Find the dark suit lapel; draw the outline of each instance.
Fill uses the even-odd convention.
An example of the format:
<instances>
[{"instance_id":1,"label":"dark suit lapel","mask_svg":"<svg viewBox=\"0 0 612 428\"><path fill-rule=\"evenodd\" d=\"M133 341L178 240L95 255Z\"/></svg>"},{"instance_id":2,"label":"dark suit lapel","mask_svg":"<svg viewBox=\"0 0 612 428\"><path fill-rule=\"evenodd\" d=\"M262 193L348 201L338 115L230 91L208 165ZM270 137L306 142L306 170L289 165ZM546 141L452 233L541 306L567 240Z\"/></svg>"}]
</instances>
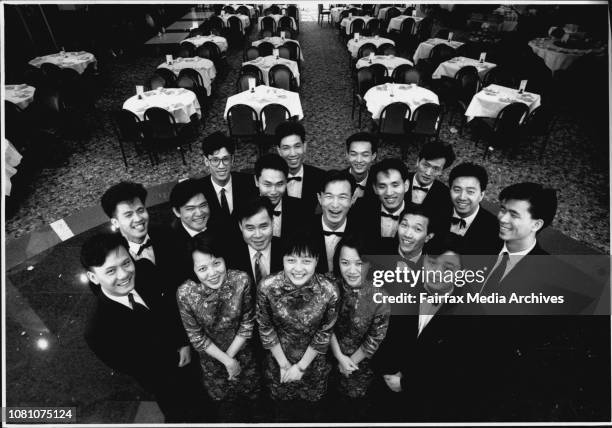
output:
<instances>
[{"instance_id":1,"label":"dark suit lapel","mask_svg":"<svg viewBox=\"0 0 612 428\"><path fill-rule=\"evenodd\" d=\"M203 180L205 192L206 195L209 195L209 199L208 202L210 206L212 212L216 212L222 210L215 190L212 181L212 176L208 174Z\"/></svg>"}]
</instances>

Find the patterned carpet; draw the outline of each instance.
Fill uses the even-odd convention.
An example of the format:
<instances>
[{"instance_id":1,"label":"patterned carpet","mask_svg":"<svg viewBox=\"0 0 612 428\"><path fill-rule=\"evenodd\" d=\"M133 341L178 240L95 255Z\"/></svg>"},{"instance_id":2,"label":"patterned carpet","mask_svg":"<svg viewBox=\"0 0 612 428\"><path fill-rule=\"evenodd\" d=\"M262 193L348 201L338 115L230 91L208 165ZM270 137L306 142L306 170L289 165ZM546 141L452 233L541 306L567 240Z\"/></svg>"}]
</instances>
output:
<instances>
[{"instance_id":1,"label":"patterned carpet","mask_svg":"<svg viewBox=\"0 0 612 428\"><path fill-rule=\"evenodd\" d=\"M91 137L82 142L69 140L63 142L68 154L64 162L41 170L37 175L28 178L29 188L20 190L24 198L6 223L7 239L15 238L87 207L97 205L100 197L106 188L120 180L133 180L149 186L188 176L200 176L206 173L199 145L194 144L192 153L187 153L187 166L183 165L177 152L162 153L160 165L152 168L146 155L137 155L132 147L127 147L129 169L124 167L109 114L110 110L121 108L124 101L134 93L134 86L145 82L163 60L162 56L140 56L121 57L109 65L111 80L96 103L96 112L86 119L91 125ZM550 138L549 147L542 160L538 162L539 142L525 141L516 159L510 160L497 153L482 162L483 147L476 147L468 132L461 136L451 132L447 119L442 125L441 139L452 144L457 154L457 162L469 160L483 163L491 176L485 199L496 202L500 190L509 184L520 181L535 181L558 189L559 207L553 226L564 233L601 251L609 254L609 172L607 143L593 140L586 126L577 122L570 111L562 114ZM357 122L350 119L352 88L346 48L339 40L335 26L317 26L317 21L302 19L299 38L305 59L301 74L302 87L300 93L309 148L309 162L324 168L345 168L344 143L346 137L357 130ZM235 93L235 84L242 59L242 48L233 47L227 54L229 70L218 77L211 107L207 115L202 136L217 130L227 131L223 113L227 97ZM237 169L251 168L256 157L256 146L244 143L237 151L236 164ZM379 158L400 155L399 147L386 143L379 151ZM409 152L408 166L414 166L418 149L413 147ZM250 40L258 38L254 30Z\"/></svg>"}]
</instances>

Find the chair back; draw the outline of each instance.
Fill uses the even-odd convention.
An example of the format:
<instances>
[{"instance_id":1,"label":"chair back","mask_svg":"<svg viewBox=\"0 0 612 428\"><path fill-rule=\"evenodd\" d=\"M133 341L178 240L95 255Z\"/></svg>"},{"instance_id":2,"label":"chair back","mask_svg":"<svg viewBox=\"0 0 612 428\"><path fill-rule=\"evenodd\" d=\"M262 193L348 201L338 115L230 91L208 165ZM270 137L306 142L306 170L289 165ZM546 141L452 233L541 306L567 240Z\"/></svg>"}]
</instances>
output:
<instances>
[{"instance_id":1,"label":"chair back","mask_svg":"<svg viewBox=\"0 0 612 428\"><path fill-rule=\"evenodd\" d=\"M402 21L400 28L400 34L403 36L408 36L412 34L414 25L415 25L415 21L413 19L407 18Z\"/></svg>"},{"instance_id":2,"label":"chair back","mask_svg":"<svg viewBox=\"0 0 612 428\"><path fill-rule=\"evenodd\" d=\"M243 15L250 16L250 12L248 8L246 6L242 5L237 8L236 13L239 14Z\"/></svg>"},{"instance_id":3,"label":"chair back","mask_svg":"<svg viewBox=\"0 0 612 428\"><path fill-rule=\"evenodd\" d=\"M363 97L367 91L375 85L375 77L371 68L369 67L364 67L357 70L356 79L356 83L357 93Z\"/></svg>"},{"instance_id":4,"label":"chair back","mask_svg":"<svg viewBox=\"0 0 612 428\"><path fill-rule=\"evenodd\" d=\"M479 59L480 55L484 50L478 43L468 41L456 49L456 55L459 56L475 59Z\"/></svg>"},{"instance_id":5,"label":"chair back","mask_svg":"<svg viewBox=\"0 0 612 428\"><path fill-rule=\"evenodd\" d=\"M382 84L386 82L388 77L388 71L387 67L382 64L375 63L368 67L371 71L374 78L374 85L378 85Z\"/></svg>"},{"instance_id":6,"label":"chair back","mask_svg":"<svg viewBox=\"0 0 612 428\"><path fill-rule=\"evenodd\" d=\"M525 124L527 131L530 135L539 136L548 136L555 121L555 117L552 109L544 105L541 105L532 111L526 119Z\"/></svg>"},{"instance_id":7,"label":"chair back","mask_svg":"<svg viewBox=\"0 0 612 428\"><path fill-rule=\"evenodd\" d=\"M419 43L428 39L431 38L431 34L433 27L433 17L426 17L420 21L417 25L417 29L416 38Z\"/></svg>"},{"instance_id":8,"label":"chair back","mask_svg":"<svg viewBox=\"0 0 612 428\"><path fill-rule=\"evenodd\" d=\"M278 22L278 27L285 28L292 28L293 26L293 21L291 17L289 16L284 16L280 18Z\"/></svg>"},{"instance_id":9,"label":"chair back","mask_svg":"<svg viewBox=\"0 0 612 428\"><path fill-rule=\"evenodd\" d=\"M459 99L465 103L469 103L474 95L479 91L480 87L480 81L477 68L473 66L464 66L456 73L455 78L459 84Z\"/></svg>"},{"instance_id":10,"label":"chair back","mask_svg":"<svg viewBox=\"0 0 612 428\"><path fill-rule=\"evenodd\" d=\"M259 57L261 55L257 46L249 46L245 51L243 59L244 62L250 61L255 59Z\"/></svg>"},{"instance_id":11,"label":"chair back","mask_svg":"<svg viewBox=\"0 0 612 428\"><path fill-rule=\"evenodd\" d=\"M358 59L369 56L370 53L376 53L376 46L372 43L364 43L358 50L357 59L358 57Z\"/></svg>"},{"instance_id":12,"label":"chair back","mask_svg":"<svg viewBox=\"0 0 612 428\"><path fill-rule=\"evenodd\" d=\"M129 110L121 109L113 112L112 114L119 139L123 141L138 141L142 140L144 136L143 133L142 123L138 116Z\"/></svg>"},{"instance_id":13,"label":"chair back","mask_svg":"<svg viewBox=\"0 0 612 428\"><path fill-rule=\"evenodd\" d=\"M376 18L373 18L366 23L365 33L370 35L371 36L380 35L381 31L382 24L380 20Z\"/></svg>"},{"instance_id":14,"label":"chair back","mask_svg":"<svg viewBox=\"0 0 612 428\"><path fill-rule=\"evenodd\" d=\"M291 52L288 47L284 46L286 45L282 45L278 47L279 55L279 57L291 60Z\"/></svg>"},{"instance_id":15,"label":"chair back","mask_svg":"<svg viewBox=\"0 0 612 428\"><path fill-rule=\"evenodd\" d=\"M237 104L228 109L227 118L229 133L230 137L249 137L256 136L259 131L257 113L253 108L244 104Z\"/></svg>"},{"instance_id":16,"label":"chair back","mask_svg":"<svg viewBox=\"0 0 612 428\"><path fill-rule=\"evenodd\" d=\"M396 55L396 49L394 45L390 43L384 43L379 46L377 50L377 54L382 55Z\"/></svg>"},{"instance_id":17,"label":"chair back","mask_svg":"<svg viewBox=\"0 0 612 428\"><path fill-rule=\"evenodd\" d=\"M286 9L286 12L287 16L292 17L297 21L298 19L298 9L297 7L293 5L289 5Z\"/></svg>"},{"instance_id":18,"label":"chair back","mask_svg":"<svg viewBox=\"0 0 612 428\"><path fill-rule=\"evenodd\" d=\"M519 102L514 102L509 104L501 110L496 119L494 129L496 134L508 138L517 135L520 125L529 113L529 109L526 104Z\"/></svg>"},{"instance_id":19,"label":"chair back","mask_svg":"<svg viewBox=\"0 0 612 428\"><path fill-rule=\"evenodd\" d=\"M287 48L289 50L290 54L290 55L289 59L293 60L299 63L300 61L300 44L293 40L286 40L284 44L282 46Z\"/></svg>"},{"instance_id":20,"label":"chair back","mask_svg":"<svg viewBox=\"0 0 612 428\"><path fill-rule=\"evenodd\" d=\"M413 128L412 131L417 134L433 136L434 135L438 135L440 127L439 128L441 111L441 106L434 103L425 103L416 108L412 115Z\"/></svg>"},{"instance_id":21,"label":"chair back","mask_svg":"<svg viewBox=\"0 0 612 428\"><path fill-rule=\"evenodd\" d=\"M222 33L225 26L225 21L224 23L223 19L216 15L214 15L209 18L208 22L209 22L211 32L216 31L216 34L220 34Z\"/></svg>"},{"instance_id":22,"label":"chair back","mask_svg":"<svg viewBox=\"0 0 612 428\"><path fill-rule=\"evenodd\" d=\"M276 5L273 5L269 7L268 10L271 14L277 15L281 13L281 11L280 7Z\"/></svg>"},{"instance_id":23,"label":"chair back","mask_svg":"<svg viewBox=\"0 0 612 428\"><path fill-rule=\"evenodd\" d=\"M517 80L510 69L502 66L497 66L491 70L484 76L483 81L483 86L487 86L491 84L497 84L502 86L511 87L515 87L517 84Z\"/></svg>"},{"instance_id":24,"label":"chair back","mask_svg":"<svg viewBox=\"0 0 612 428\"><path fill-rule=\"evenodd\" d=\"M238 93L243 92L247 90L249 90L249 79L250 79L254 78L256 81L255 85L258 86L262 84L262 82L260 76L247 73L246 74L242 74L238 77L236 85L236 92Z\"/></svg>"},{"instance_id":25,"label":"chair back","mask_svg":"<svg viewBox=\"0 0 612 428\"><path fill-rule=\"evenodd\" d=\"M274 46L272 43L268 42L263 42L258 45L258 47L260 56L265 57L273 54Z\"/></svg>"},{"instance_id":26,"label":"chair back","mask_svg":"<svg viewBox=\"0 0 612 428\"><path fill-rule=\"evenodd\" d=\"M414 84L421 85L421 75L418 69L412 65L406 64L402 64L394 69L392 76L393 82L403 84Z\"/></svg>"},{"instance_id":27,"label":"chair back","mask_svg":"<svg viewBox=\"0 0 612 428\"><path fill-rule=\"evenodd\" d=\"M448 45L444 43L440 43L432 48L429 58L432 64L432 67L437 68L438 65L456 56L455 49Z\"/></svg>"},{"instance_id":28,"label":"chair back","mask_svg":"<svg viewBox=\"0 0 612 428\"><path fill-rule=\"evenodd\" d=\"M61 68L54 64L50 63L43 63L40 68L42 73L43 79L46 83L54 85L59 85L62 79L61 72Z\"/></svg>"},{"instance_id":29,"label":"chair back","mask_svg":"<svg viewBox=\"0 0 612 428\"><path fill-rule=\"evenodd\" d=\"M177 79L177 78L173 71L170 70L166 68L157 68L155 72L157 74L162 77L165 81L164 87L167 88L171 88L176 87Z\"/></svg>"},{"instance_id":30,"label":"chair back","mask_svg":"<svg viewBox=\"0 0 612 428\"><path fill-rule=\"evenodd\" d=\"M273 30L269 29L262 29L260 32L260 38L265 38L272 37L274 33L273 34Z\"/></svg>"},{"instance_id":31,"label":"chair back","mask_svg":"<svg viewBox=\"0 0 612 428\"><path fill-rule=\"evenodd\" d=\"M187 76L195 82L196 86L200 88L204 88L204 84L203 79L201 75L197 70L190 68L185 68L180 71L178 76L177 83L178 87L182 87L179 83L180 79L184 76Z\"/></svg>"},{"instance_id":32,"label":"chair back","mask_svg":"<svg viewBox=\"0 0 612 428\"><path fill-rule=\"evenodd\" d=\"M361 14L361 11L357 8L355 7L353 7L348 10L349 15L350 14L352 14L353 17L362 15Z\"/></svg>"},{"instance_id":33,"label":"chair back","mask_svg":"<svg viewBox=\"0 0 612 428\"><path fill-rule=\"evenodd\" d=\"M222 10L226 13L229 14L235 14L235 10L232 6L226 5L228 6L224 6Z\"/></svg>"},{"instance_id":34,"label":"chair back","mask_svg":"<svg viewBox=\"0 0 612 428\"><path fill-rule=\"evenodd\" d=\"M353 19L350 24L350 29L349 31L352 37L355 33L363 33L363 31L365 27L365 23L363 19L359 19L353 18Z\"/></svg>"},{"instance_id":35,"label":"chair back","mask_svg":"<svg viewBox=\"0 0 612 428\"><path fill-rule=\"evenodd\" d=\"M243 33L243 25L241 19L236 16L230 16L227 21L227 22L229 29L229 33L233 35L242 35Z\"/></svg>"},{"instance_id":36,"label":"chair back","mask_svg":"<svg viewBox=\"0 0 612 428\"><path fill-rule=\"evenodd\" d=\"M284 122L290 119L291 115L288 109L284 106L280 104L273 103L267 105L261 110L260 115L262 130L263 133L268 136L274 136L276 128L279 124Z\"/></svg>"},{"instance_id":37,"label":"chair back","mask_svg":"<svg viewBox=\"0 0 612 428\"><path fill-rule=\"evenodd\" d=\"M412 14L415 9L414 7L407 7L402 14L406 16L412 16Z\"/></svg>"},{"instance_id":38,"label":"chair back","mask_svg":"<svg viewBox=\"0 0 612 428\"><path fill-rule=\"evenodd\" d=\"M296 38L296 30L290 27L285 26L281 27L279 26L276 31L276 35L280 36L280 32L285 32L285 38L287 39L291 39L295 40Z\"/></svg>"},{"instance_id":39,"label":"chair back","mask_svg":"<svg viewBox=\"0 0 612 428\"><path fill-rule=\"evenodd\" d=\"M216 64L220 59L221 57L221 53L220 49L218 45L212 41L207 41L200 46L196 52L198 52L198 56L199 56L200 48L208 50L210 57L208 58Z\"/></svg>"},{"instance_id":40,"label":"chair back","mask_svg":"<svg viewBox=\"0 0 612 428\"><path fill-rule=\"evenodd\" d=\"M184 43L180 43L178 48L176 52L176 57L180 57L184 58L193 57L196 50L195 45L190 42L182 42Z\"/></svg>"},{"instance_id":41,"label":"chair back","mask_svg":"<svg viewBox=\"0 0 612 428\"><path fill-rule=\"evenodd\" d=\"M146 85L149 90L154 90L156 89L165 87L166 83L166 80L160 75L156 73L154 75L149 78Z\"/></svg>"},{"instance_id":42,"label":"chair back","mask_svg":"<svg viewBox=\"0 0 612 428\"><path fill-rule=\"evenodd\" d=\"M252 64L246 64L241 67L240 74L240 76L247 75L254 77L259 80L257 81L262 83L263 79L263 73L261 69L256 66Z\"/></svg>"},{"instance_id":43,"label":"chair back","mask_svg":"<svg viewBox=\"0 0 612 428\"><path fill-rule=\"evenodd\" d=\"M276 22L273 17L269 16L264 16L260 22L262 31L263 30L269 30L273 32L275 32L276 28Z\"/></svg>"},{"instance_id":44,"label":"chair back","mask_svg":"<svg viewBox=\"0 0 612 428\"><path fill-rule=\"evenodd\" d=\"M281 64L275 64L269 71L269 82L270 86L287 90L292 92L294 85L294 78L293 74L289 68L285 65Z\"/></svg>"},{"instance_id":45,"label":"chair back","mask_svg":"<svg viewBox=\"0 0 612 428\"><path fill-rule=\"evenodd\" d=\"M190 29L188 37L191 38L191 37L202 36L204 35L204 32L202 28L195 28L191 30Z\"/></svg>"},{"instance_id":46,"label":"chair back","mask_svg":"<svg viewBox=\"0 0 612 428\"><path fill-rule=\"evenodd\" d=\"M390 7L387 11L385 17L385 21L388 23L391 19L400 15L401 13L398 9L394 7Z\"/></svg>"},{"instance_id":47,"label":"chair back","mask_svg":"<svg viewBox=\"0 0 612 428\"><path fill-rule=\"evenodd\" d=\"M384 107L380 115L380 120L379 131L381 134L396 135L405 135L407 130L406 127L411 115L411 111L408 104L401 102L394 102Z\"/></svg>"},{"instance_id":48,"label":"chair back","mask_svg":"<svg viewBox=\"0 0 612 428\"><path fill-rule=\"evenodd\" d=\"M146 136L153 139L160 139L173 138L178 136L178 130L176 126L176 122L174 117L171 113L164 109L159 107L150 107L145 111L144 116L146 122L145 129Z\"/></svg>"}]
</instances>

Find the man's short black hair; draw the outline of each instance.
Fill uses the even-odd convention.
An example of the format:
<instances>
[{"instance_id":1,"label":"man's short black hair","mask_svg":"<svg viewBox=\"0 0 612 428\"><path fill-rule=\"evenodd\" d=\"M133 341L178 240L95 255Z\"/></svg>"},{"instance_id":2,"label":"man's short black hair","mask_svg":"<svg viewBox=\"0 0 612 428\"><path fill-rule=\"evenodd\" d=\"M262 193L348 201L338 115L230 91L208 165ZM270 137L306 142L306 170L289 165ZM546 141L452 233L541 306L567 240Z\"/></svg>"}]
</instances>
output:
<instances>
[{"instance_id":1,"label":"man's short black hair","mask_svg":"<svg viewBox=\"0 0 612 428\"><path fill-rule=\"evenodd\" d=\"M465 162L458 165L451 170L449 176L449 187L452 187L454 180L459 177L472 177L476 178L479 182L481 191L485 191L488 184L488 175L486 170L483 166L473 163L469 162Z\"/></svg>"},{"instance_id":2,"label":"man's short black hair","mask_svg":"<svg viewBox=\"0 0 612 428\"><path fill-rule=\"evenodd\" d=\"M421 205L415 204L411 202L407 202L404 209L400 215L399 222L401 223L406 215L413 215L420 216L424 217L428 219L427 230L427 234L432 233L436 231L436 217L431 210Z\"/></svg>"},{"instance_id":3,"label":"man's short black hair","mask_svg":"<svg viewBox=\"0 0 612 428\"><path fill-rule=\"evenodd\" d=\"M183 206L191 199L195 196L199 194L205 195L202 189L202 184L200 180L191 178L180 182L175 185L170 194L170 203L172 207L178 210Z\"/></svg>"},{"instance_id":4,"label":"man's short black hair","mask_svg":"<svg viewBox=\"0 0 612 428\"><path fill-rule=\"evenodd\" d=\"M500 192L499 201L518 200L529 202L529 213L533 219L539 219L543 220L543 226L540 231L552 223L557 209L557 201L556 190L549 188L544 188L541 184L530 182L524 182L511 185L505 188Z\"/></svg>"},{"instance_id":5,"label":"man's short black hair","mask_svg":"<svg viewBox=\"0 0 612 428\"><path fill-rule=\"evenodd\" d=\"M402 160L395 158L387 158L373 165L371 169L370 173L373 178L373 182L376 183L378 174L382 172L382 173L389 176L389 171L394 170L398 171L404 181L408 179L409 171L407 167Z\"/></svg>"},{"instance_id":6,"label":"man's short black hair","mask_svg":"<svg viewBox=\"0 0 612 428\"><path fill-rule=\"evenodd\" d=\"M351 135L346 139L346 151L348 152L350 151L350 147L353 142L366 142L370 143L372 153L377 153L377 142L378 138L374 134L367 132L359 132Z\"/></svg>"},{"instance_id":7,"label":"man's short black hair","mask_svg":"<svg viewBox=\"0 0 612 428\"><path fill-rule=\"evenodd\" d=\"M273 214L274 210L269 198L265 197L258 196L249 200L247 203L240 207L237 213L238 222L241 223L246 219L251 217L257 214L263 210L267 212L270 218L273 219Z\"/></svg>"},{"instance_id":8,"label":"man's short black hair","mask_svg":"<svg viewBox=\"0 0 612 428\"><path fill-rule=\"evenodd\" d=\"M143 185L139 183L129 182L122 181L106 190L101 199L101 204L104 211L109 218L114 217L117 205L122 202L132 202L137 198L141 201L143 205L146 203L147 192Z\"/></svg>"},{"instance_id":9,"label":"man's short black hair","mask_svg":"<svg viewBox=\"0 0 612 428\"><path fill-rule=\"evenodd\" d=\"M220 131L216 131L204 138L202 142L202 150L205 157L212 155L217 151L224 148L232 155L234 154L235 150L235 146L231 139L222 132Z\"/></svg>"},{"instance_id":10,"label":"man's short black hair","mask_svg":"<svg viewBox=\"0 0 612 428\"><path fill-rule=\"evenodd\" d=\"M441 158L445 158L445 163L443 169L445 169L451 165L456 159L454 151L451 145L445 143L439 142L431 142L423 145L423 146L418 156L418 161L424 159L428 161Z\"/></svg>"},{"instance_id":11,"label":"man's short black hair","mask_svg":"<svg viewBox=\"0 0 612 428\"><path fill-rule=\"evenodd\" d=\"M356 181L354 177L346 170L337 170L333 169L331 170L325 171L324 175L319 188L319 193L324 193L327 185L333 182L340 181L346 181L349 183L351 191L351 196L354 192L356 187Z\"/></svg>"},{"instance_id":12,"label":"man's short black hair","mask_svg":"<svg viewBox=\"0 0 612 428\"><path fill-rule=\"evenodd\" d=\"M102 232L87 239L81 248L80 259L81 264L85 269L89 270L93 267L98 267L103 265L108 255L112 251L122 247L126 249L129 253L127 240L119 233Z\"/></svg>"},{"instance_id":13,"label":"man's short black hair","mask_svg":"<svg viewBox=\"0 0 612 428\"><path fill-rule=\"evenodd\" d=\"M259 178L263 169L270 169L280 171L287 177L288 176L289 168L287 162L282 157L277 154L273 153L269 153L264 155L257 160L255 164L255 177Z\"/></svg>"},{"instance_id":14,"label":"man's short black hair","mask_svg":"<svg viewBox=\"0 0 612 428\"><path fill-rule=\"evenodd\" d=\"M278 125L275 131L275 141L277 146L279 146L282 139L288 136L293 135L298 135L301 139L302 143L306 142L305 141L305 130L303 126L299 122L291 121L285 121Z\"/></svg>"}]
</instances>

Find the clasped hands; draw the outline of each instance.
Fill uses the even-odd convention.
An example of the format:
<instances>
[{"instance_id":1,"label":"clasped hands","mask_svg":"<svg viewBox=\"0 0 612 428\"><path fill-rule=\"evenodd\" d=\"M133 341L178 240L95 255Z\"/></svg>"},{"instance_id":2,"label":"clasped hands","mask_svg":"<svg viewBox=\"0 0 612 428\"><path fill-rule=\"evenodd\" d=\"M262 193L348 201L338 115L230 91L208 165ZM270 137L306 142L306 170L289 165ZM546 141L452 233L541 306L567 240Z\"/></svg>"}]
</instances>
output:
<instances>
[{"instance_id":1,"label":"clasped hands","mask_svg":"<svg viewBox=\"0 0 612 428\"><path fill-rule=\"evenodd\" d=\"M305 371L299 367L297 363L292 365L288 362L280 367L280 379L281 383L287 383L296 381L300 381Z\"/></svg>"},{"instance_id":2,"label":"clasped hands","mask_svg":"<svg viewBox=\"0 0 612 428\"><path fill-rule=\"evenodd\" d=\"M339 372L346 377L347 377L354 371L359 369L358 365L348 356L342 353L337 359L338 363Z\"/></svg>"}]
</instances>

